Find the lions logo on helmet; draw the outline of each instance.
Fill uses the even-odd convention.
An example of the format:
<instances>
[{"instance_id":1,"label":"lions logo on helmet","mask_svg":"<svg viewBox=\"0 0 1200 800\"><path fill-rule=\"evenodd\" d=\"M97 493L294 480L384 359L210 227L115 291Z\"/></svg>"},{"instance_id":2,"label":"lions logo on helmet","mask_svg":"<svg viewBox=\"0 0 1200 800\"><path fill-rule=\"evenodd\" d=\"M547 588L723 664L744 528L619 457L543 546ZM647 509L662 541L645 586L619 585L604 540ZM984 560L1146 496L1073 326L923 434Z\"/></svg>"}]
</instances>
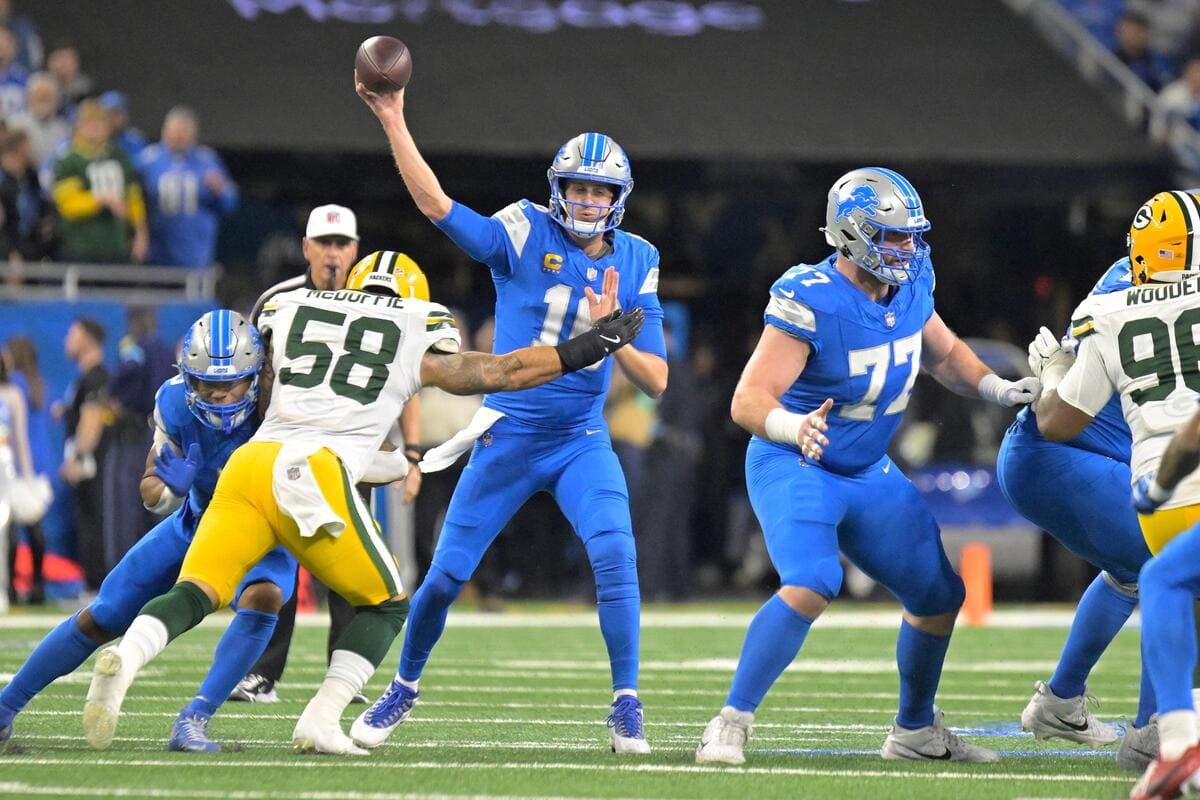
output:
<instances>
[{"instance_id":1,"label":"lions logo on helmet","mask_svg":"<svg viewBox=\"0 0 1200 800\"><path fill-rule=\"evenodd\" d=\"M625 203L634 186L629 163L624 150L613 140L604 134L589 132L574 137L561 147L547 173L550 189L550 217L570 232L583 237L592 237L614 229L619 226L625 211ZM614 193L613 203L609 206L567 200L563 195L564 183L569 180L588 181L611 185ZM576 220L575 211L582 208L596 208L600 213L595 221Z\"/></svg>"},{"instance_id":2,"label":"lions logo on helmet","mask_svg":"<svg viewBox=\"0 0 1200 800\"><path fill-rule=\"evenodd\" d=\"M880 167L868 167L854 170L840 177L830 190L827 206L826 225L822 230L828 243L851 262L888 284L896 285L912 282L926 264L930 249L922 236L931 226L925 217L922 201L911 183L896 171ZM886 238L889 233L912 235L912 249L889 245Z\"/></svg>"},{"instance_id":3,"label":"lions logo on helmet","mask_svg":"<svg viewBox=\"0 0 1200 800\"><path fill-rule=\"evenodd\" d=\"M239 313L225 309L206 313L190 327L183 339L179 367L185 379L185 398L190 411L206 426L228 433L242 424L254 410L258 394L259 371L264 359L264 348L258 331ZM201 384L233 384L250 377L250 386L240 399L224 404L209 402L200 395Z\"/></svg>"},{"instance_id":4,"label":"lions logo on helmet","mask_svg":"<svg viewBox=\"0 0 1200 800\"><path fill-rule=\"evenodd\" d=\"M1134 285L1141 285L1149 281L1175 281L1200 271L1200 248L1196 237L1200 229L1200 197L1184 190L1158 193L1138 209L1131 224L1127 239L1131 266L1131 280Z\"/></svg>"},{"instance_id":5,"label":"lions logo on helmet","mask_svg":"<svg viewBox=\"0 0 1200 800\"><path fill-rule=\"evenodd\" d=\"M414 260L405 254L393 251L376 251L359 260L348 274L346 289L383 294L393 294L402 298L416 299L429 302L430 295L427 278Z\"/></svg>"}]
</instances>

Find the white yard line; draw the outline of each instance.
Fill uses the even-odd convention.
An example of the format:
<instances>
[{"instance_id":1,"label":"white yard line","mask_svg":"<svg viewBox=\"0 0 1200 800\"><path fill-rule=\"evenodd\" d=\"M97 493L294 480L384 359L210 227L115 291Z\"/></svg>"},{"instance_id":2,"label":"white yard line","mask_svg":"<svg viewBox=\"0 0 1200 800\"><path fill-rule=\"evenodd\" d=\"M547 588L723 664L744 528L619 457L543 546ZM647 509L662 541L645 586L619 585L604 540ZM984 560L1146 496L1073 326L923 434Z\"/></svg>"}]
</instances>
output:
<instances>
[{"instance_id":1,"label":"white yard line","mask_svg":"<svg viewBox=\"0 0 1200 800\"><path fill-rule=\"evenodd\" d=\"M905 772L898 770L874 770L773 767L707 767L701 766L633 763L593 764L533 762L482 763L464 762L392 762L376 759L347 760L339 759L336 763L338 769L454 770L491 771L557 771L629 774L734 774L780 776L807 776L863 778L935 780L958 779L977 781L1017 781L1081 783L1131 783L1128 776L1080 775L1059 775L987 772L970 767L965 771L942 770L937 772ZM269 761L215 761L204 759L107 759L0 757L0 766L74 766L127 768L132 767L191 767L205 769L260 769L269 768L308 769L327 769L331 763L328 759Z\"/></svg>"},{"instance_id":2,"label":"white yard line","mask_svg":"<svg viewBox=\"0 0 1200 800\"><path fill-rule=\"evenodd\" d=\"M240 790L179 790L127 787L96 788L77 786L37 786L25 783L11 782L0 782L0 795L31 796L98 797L207 798L218 800L273 800L277 798L303 800L590 800L585 797L571 797L492 795L460 795L374 792L318 791L296 792L271 792Z\"/></svg>"}]
</instances>

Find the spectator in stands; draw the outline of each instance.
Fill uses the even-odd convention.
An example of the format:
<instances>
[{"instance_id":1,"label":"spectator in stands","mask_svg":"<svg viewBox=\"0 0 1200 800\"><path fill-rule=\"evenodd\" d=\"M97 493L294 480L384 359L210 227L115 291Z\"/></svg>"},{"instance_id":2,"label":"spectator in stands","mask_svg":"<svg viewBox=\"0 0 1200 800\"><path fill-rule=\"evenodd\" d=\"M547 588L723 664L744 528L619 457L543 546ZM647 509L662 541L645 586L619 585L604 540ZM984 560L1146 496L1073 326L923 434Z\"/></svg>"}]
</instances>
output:
<instances>
[{"instance_id":1,"label":"spectator in stands","mask_svg":"<svg viewBox=\"0 0 1200 800\"><path fill-rule=\"evenodd\" d=\"M49 73L41 72L31 75L26 86L25 110L10 116L6 120L9 130L23 130L27 132L31 140L33 165L39 167L49 159L59 143L66 141L70 134L70 125L59 112L60 96L58 83Z\"/></svg>"},{"instance_id":2,"label":"spectator in stands","mask_svg":"<svg viewBox=\"0 0 1200 800\"><path fill-rule=\"evenodd\" d=\"M0 212L3 216L0 222L0 259L7 258L11 263L40 258L45 252L46 235L51 224L48 205L40 189L36 171L33 166L32 150L28 134L23 130L17 129L0 136Z\"/></svg>"},{"instance_id":3,"label":"spectator in stands","mask_svg":"<svg viewBox=\"0 0 1200 800\"><path fill-rule=\"evenodd\" d=\"M1070 13L1107 49L1112 50L1116 49L1115 28L1123 10L1124 3L1120 0L1060 0L1060 4Z\"/></svg>"},{"instance_id":4,"label":"spectator in stands","mask_svg":"<svg viewBox=\"0 0 1200 800\"><path fill-rule=\"evenodd\" d=\"M79 376L69 388L64 403L57 411L65 426L64 459L59 475L73 488L76 530L76 558L82 569L88 591L96 592L107 572L103 535L103 479L98 474L98 465L104 462L106 441L105 432L108 410L109 373L104 364L103 346L106 335L105 329L96 320L81 317L75 320L68 331L64 345L64 353L78 368Z\"/></svg>"},{"instance_id":5,"label":"spectator in stands","mask_svg":"<svg viewBox=\"0 0 1200 800\"><path fill-rule=\"evenodd\" d=\"M160 386L176 373L174 350L158 337L154 310L143 307L129 307L126 312L127 334L121 339L118 349L119 365L108 389L109 407L112 416L102 473L104 484L104 547L107 570L111 570L144 533L158 523L158 518L145 509L141 501L139 486L145 470L146 456L153 442L153 419L155 396Z\"/></svg>"},{"instance_id":6,"label":"spectator in stands","mask_svg":"<svg viewBox=\"0 0 1200 800\"><path fill-rule=\"evenodd\" d=\"M6 118L25 109L26 99L26 86L29 75L27 70L17 62L18 41L10 29L0 25L0 118Z\"/></svg>"},{"instance_id":7,"label":"spectator in stands","mask_svg":"<svg viewBox=\"0 0 1200 800\"><path fill-rule=\"evenodd\" d=\"M151 236L151 261L155 264L195 267L213 264L220 217L235 212L238 202L238 190L220 158L214 151L197 143L198 123L194 113L178 105L168 112L163 124L161 141L145 149L138 163L149 199Z\"/></svg>"},{"instance_id":8,"label":"spectator in stands","mask_svg":"<svg viewBox=\"0 0 1200 800\"><path fill-rule=\"evenodd\" d=\"M1164 54L1173 60L1177 60L1179 56L1189 51L1189 45L1195 46L1200 20L1200 0L1129 0L1127 8L1142 12L1150 21L1151 36L1150 41L1152 49Z\"/></svg>"},{"instance_id":9,"label":"spectator in stands","mask_svg":"<svg viewBox=\"0 0 1200 800\"><path fill-rule=\"evenodd\" d=\"M69 149L54 163L52 195L61 219L60 257L64 260L115 263L146 260L149 243L144 200L132 163L122 150L112 143L109 116L93 99L80 103L74 138Z\"/></svg>"},{"instance_id":10,"label":"spectator in stands","mask_svg":"<svg viewBox=\"0 0 1200 800\"><path fill-rule=\"evenodd\" d=\"M15 36L17 43L17 63L30 72L41 69L44 56L42 41L33 24L28 17L14 13L10 0L0 0L0 25L6 26Z\"/></svg>"},{"instance_id":11,"label":"spectator in stands","mask_svg":"<svg viewBox=\"0 0 1200 800\"><path fill-rule=\"evenodd\" d=\"M45 386L38 367L37 352L32 340L24 336L11 338L0 353L0 358L8 369L10 380L23 395L28 413L27 427L34 474L48 476L53 474L56 464L50 432L50 415ZM24 600L31 604L41 604L44 600L43 564L45 552L45 537L40 521L19 530L30 549L32 565L32 581L29 596L17 600ZM9 544L9 576L13 575L16 556L21 536L11 536Z\"/></svg>"},{"instance_id":12,"label":"spectator in stands","mask_svg":"<svg viewBox=\"0 0 1200 800\"><path fill-rule=\"evenodd\" d=\"M97 101L109 114L112 131L112 137L115 143L124 150L131 160L136 163L138 158L148 143L145 136L136 128L130 126L126 96L122 92L111 90L98 95Z\"/></svg>"},{"instance_id":13,"label":"spectator in stands","mask_svg":"<svg viewBox=\"0 0 1200 800\"><path fill-rule=\"evenodd\" d=\"M80 56L74 45L64 42L56 45L50 50L46 60L46 69L58 80L61 102L60 111L66 114L84 98L93 93L93 80L81 71Z\"/></svg>"},{"instance_id":14,"label":"spectator in stands","mask_svg":"<svg viewBox=\"0 0 1200 800\"><path fill-rule=\"evenodd\" d=\"M1114 51L1118 58L1155 92L1159 91L1176 76L1168 59L1161 53L1153 49L1150 44L1150 24L1146 16L1138 11L1127 10L1118 21L1116 27L1116 47Z\"/></svg>"},{"instance_id":15,"label":"spectator in stands","mask_svg":"<svg viewBox=\"0 0 1200 800\"><path fill-rule=\"evenodd\" d=\"M1183 120L1194 126L1200 126L1200 56L1194 56L1185 63L1182 77L1166 86L1159 94L1157 113L1152 130L1156 141L1165 141L1168 135L1170 124L1176 120Z\"/></svg>"}]
</instances>

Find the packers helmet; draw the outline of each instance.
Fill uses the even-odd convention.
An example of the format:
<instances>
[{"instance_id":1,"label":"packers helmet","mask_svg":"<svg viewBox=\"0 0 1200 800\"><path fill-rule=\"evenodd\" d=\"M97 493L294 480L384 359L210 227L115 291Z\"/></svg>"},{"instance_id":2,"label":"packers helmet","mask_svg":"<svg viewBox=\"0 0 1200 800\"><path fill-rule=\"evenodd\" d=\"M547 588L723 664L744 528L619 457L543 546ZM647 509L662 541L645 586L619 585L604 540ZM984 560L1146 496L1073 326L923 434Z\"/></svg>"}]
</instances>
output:
<instances>
[{"instance_id":1,"label":"packers helmet","mask_svg":"<svg viewBox=\"0 0 1200 800\"><path fill-rule=\"evenodd\" d=\"M1138 286L1150 281L1175 281L1200 271L1200 197L1188 191L1169 191L1157 194L1139 208L1132 221L1127 240L1131 265L1132 283Z\"/></svg>"},{"instance_id":2,"label":"packers helmet","mask_svg":"<svg viewBox=\"0 0 1200 800\"><path fill-rule=\"evenodd\" d=\"M393 294L399 297L430 301L430 294L427 278L415 261L405 254L393 251L376 251L359 260L350 271L347 278L346 289L385 294Z\"/></svg>"}]
</instances>

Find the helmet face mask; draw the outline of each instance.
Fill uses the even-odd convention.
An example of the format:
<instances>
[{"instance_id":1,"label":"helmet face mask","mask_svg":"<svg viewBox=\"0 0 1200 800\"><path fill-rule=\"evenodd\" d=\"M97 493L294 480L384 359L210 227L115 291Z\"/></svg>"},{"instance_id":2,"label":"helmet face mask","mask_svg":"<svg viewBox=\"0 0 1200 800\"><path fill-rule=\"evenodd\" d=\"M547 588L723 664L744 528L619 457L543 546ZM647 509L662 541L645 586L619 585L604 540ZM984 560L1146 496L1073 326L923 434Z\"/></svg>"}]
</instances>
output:
<instances>
[{"instance_id":1,"label":"helmet face mask","mask_svg":"<svg viewBox=\"0 0 1200 800\"><path fill-rule=\"evenodd\" d=\"M829 193L824 231L827 242L852 263L887 284L896 285L912 282L927 263L930 250L922 235L932 227L925 217L923 205L914 187L900 174L886 168L868 167L851 171L836 181Z\"/></svg>"},{"instance_id":2,"label":"helmet face mask","mask_svg":"<svg viewBox=\"0 0 1200 800\"><path fill-rule=\"evenodd\" d=\"M1200 272L1200 200L1194 193L1182 191L1170 191L1157 194L1139 208L1133 219L1127 238L1131 268L1131 277L1133 285L1142 285L1151 281L1164 282L1177 281Z\"/></svg>"},{"instance_id":3,"label":"helmet face mask","mask_svg":"<svg viewBox=\"0 0 1200 800\"><path fill-rule=\"evenodd\" d=\"M264 349L258 331L235 311L222 309L207 313L190 327L183 340L179 367L184 379L186 402L193 415L207 427L229 433L245 422L253 412L258 399L259 373L264 357ZM247 379L251 382L241 398L229 403L219 404L205 400L200 391L202 382L235 384Z\"/></svg>"},{"instance_id":4,"label":"helmet face mask","mask_svg":"<svg viewBox=\"0 0 1200 800\"><path fill-rule=\"evenodd\" d=\"M347 275L346 289L395 296L406 299L414 299L430 302L430 295L427 277L414 260L405 254L394 251L376 251L359 260Z\"/></svg>"},{"instance_id":5,"label":"helmet face mask","mask_svg":"<svg viewBox=\"0 0 1200 800\"><path fill-rule=\"evenodd\" d=\"M550 204L551 218L568 231L583 238L590 238L612 230L619 226L624 216L626 201L634 186L627 156L617 143L604 134L590 132L581 134L568 141L560 148L547 174L550 190ZM599 183L611 186L613 193L612 203L608 205L569 200L565 196L566 184L571 181ZM594 208L597 213L596 220L580 219L577 211Z\"/></svg>"}]
</instances>

